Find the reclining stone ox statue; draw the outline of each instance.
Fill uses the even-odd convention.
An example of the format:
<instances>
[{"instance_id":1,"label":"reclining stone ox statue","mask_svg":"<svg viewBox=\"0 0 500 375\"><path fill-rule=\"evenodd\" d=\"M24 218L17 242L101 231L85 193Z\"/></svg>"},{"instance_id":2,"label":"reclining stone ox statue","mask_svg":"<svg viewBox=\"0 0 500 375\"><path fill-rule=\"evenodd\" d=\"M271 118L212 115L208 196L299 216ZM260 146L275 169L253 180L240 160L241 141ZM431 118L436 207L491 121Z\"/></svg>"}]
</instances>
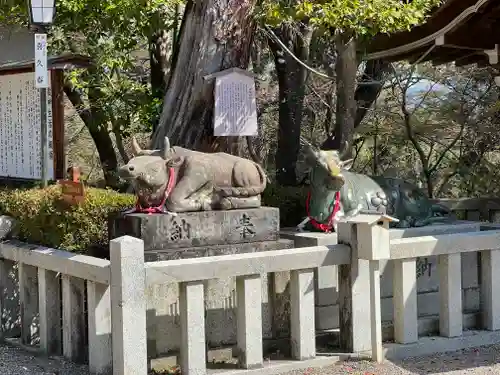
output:
<instances>
[{"instance_id":1,"label":"reclining stone ox statue","mask_svg":"<svg viewBox=\"0 0 500 375\"><path fill-rule=\"evenodd\" d=\"M351 217L361 213L375 212L390 215L400 221L391 223L392 227L405 228L423 226L452 220L451 213L447 208L441 205L432 203L419 188L408 182L398 178L376 177L350 172L349 170L352 165L352 159L343 161L339 153L334 150L328 151L315 149L309 144L305 143L305 160L310 169L310 182L311 190L306 202L307 218L296 227L300 232L305 228L312 229L328 232L335 230L337 221L343 217Z\"/></svg>"},{"instance_id":2,"label":"reclining stone ox statue","mask_svg":"<svg viewBox=\"0 0 500 375\"><path fill-rule=\"evenodd\" d=\"M169 139L165 137L165 143L162 150L142 150L134 138L132 142L134 157L125 165L119 169L119 176L129 181L133 187L137 196L136 212L160 213L173 212L171 213L197 211L257 208L262 204L260 195L266 187L267 177L261 166L247 159L224 153L203 153L175 146L170 147Z\"/></svg>"}]
</instances>

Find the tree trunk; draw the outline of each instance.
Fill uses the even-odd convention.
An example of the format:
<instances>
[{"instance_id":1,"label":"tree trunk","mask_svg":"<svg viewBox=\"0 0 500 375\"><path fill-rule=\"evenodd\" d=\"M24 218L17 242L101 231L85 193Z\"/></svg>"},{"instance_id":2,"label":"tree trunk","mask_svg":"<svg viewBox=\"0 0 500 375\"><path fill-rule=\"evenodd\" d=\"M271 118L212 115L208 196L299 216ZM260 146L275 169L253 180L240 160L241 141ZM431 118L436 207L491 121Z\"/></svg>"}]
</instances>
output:
<instances>
[{"instance_id":1,"label":"tree trunk","mask_svg":"<svg viewBox=\"0 0 500 375\"><path fill-rule=\"evenodd\" d=\"M238 148L243 143L231 139L218 140L213 135L213 82L203 80L204 76L233 67L247 68L249 60L251 43L255 25L251 16L256 0L189 0L186 4L179 37L179 48L173 64L159 124L153 136L152 147L157 148L162 147L165 135L170 138L171 144L210 152L220 144L225 144L229 141L231 148Z\"/></svg>"},{"instance_id":2,"label":"tree trunk","mask_svg":"<svg viewBox=\"0 0 500 375\"><path fill-rule=\"evenodd\" d=\"M279 184L285 186L292 186L297 184L296 167L300 146L301 125L303 114L303 107L307 74L306 68L291 57L275 42L270 37L269 44L274 57L279 87L279 115L278 140L275 158L276 166L276 179ZM293 53L302 61L307 62L309 58L309 51L311 35L304 26L299 34L292 27L283 26L274 32L286 46L290 46Z\"/></svg>"},{"instance_id":3,"label":"tree trunk","mask_svg":"<svg viewBox=\"0 0 500 375\"><path fill-rule=\"evenodd\" d=\"M164 30L159 30L155 32L151 38L149 47L150 61L150 67L151 71L150 75L152 92L153 97L161 100L165 97L167 76L169 64L168 55L168 33ZM159 117L153 120L153 133L157 128L160 120Z\"/></svg>"},{"instance_id":4,"label":"tree trunk","mask_svg":"<svg viewBox=\"0 0 500 375\"><path fill-rule=\"evenodd\" d=\"M390 63L380 60L371 60L366 62L364 73L360 80L356 89L355 96L357 107L354 125L355 130L360 125L368 110L373 104L378 97L384 85L384 79L386 75L390 70Z\"/></svg>"},{"instance_id":5,"label":"tree trunk","mask_svg":"<svg viewBox=\"0 0 500 375\"><path fill-rule=\"evenodd\" d=\"M87 128L95 144L99 157L105 180L107 186L116 187L118 180L116 172L118 165L117 157L113 145L107 126L107 122L103 112L97 105L92 106L93 102L97 101L96 92L89 94L90 107L86 107L79 92L75 90L69 83L65 83L64 90L69 99Z\"/></svg>"},{"instance_id":6,"label":"tree trunk","mask_svg":"<svg viewBox=\"0 0 500 375\"><path fill-rule=\"evenodd\" d=\"M390 70L390 64L380 60L371 60L366 63L363 75L358 84L354 95L356 102L356 113L354 121L354 129L358 128L366 115L368 110L376 100L382 89L386 73ZM321 147L324 149L340 149L340 144L343 137L342 134L343 129L336 126L333 132L331 132Z\"/></svg>"},{"instance_id":7,"label":"tree trunk","mask_svg":"<svg viewBox=\"0 0 500 375\"><path fill-rule=\"evenodd\" d=\"M337 95L336 121L335 128L335 136L333 144L333 149L338 149L345 159L352 157L352 150L354 135L354 127L357 107L355 97L357 74L357 68L358 66L356 52L356 44L354 39L348 35L337 34L335 40L337 52L336 71Z\"/></svg>"}]
</instances>

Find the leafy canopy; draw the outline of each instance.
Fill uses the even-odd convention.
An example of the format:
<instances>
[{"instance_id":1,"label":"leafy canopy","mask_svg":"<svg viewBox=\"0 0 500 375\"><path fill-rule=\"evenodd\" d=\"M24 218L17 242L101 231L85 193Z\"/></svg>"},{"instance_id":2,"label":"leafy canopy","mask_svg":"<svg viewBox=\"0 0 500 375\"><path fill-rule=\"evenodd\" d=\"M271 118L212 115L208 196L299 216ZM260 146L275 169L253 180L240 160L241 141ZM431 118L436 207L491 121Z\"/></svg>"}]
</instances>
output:
<instances>
[{"instance_id":1,"label":"leafy canopy","mask_svg":"<svg viewBox=\"0 0 500 375\"><path fill-rule=\"evenodd\" d=\"M372 36L378 33L391 33L408 29L423 22L433 8L440 4L443 0L329 0L317 1L301 0L294 2L287 0L278 1L264 0L260 10L260 15L268 24L276 26L284 22L303 21L308 20L309 24L328 30L335 29L341 32L351 33L358 37L367 36Z\"/></svg>"},{"instance_id":2,"label":"leafy canopy","mask_svg":"<svg viewBox=\"0 0 500 375\"><path fill-rule=\"evenodd\" d=\"M79 53L93 57L94 66L90 69L67 72L66 78L81 95L85 103L90 103L93 108L97 107L104 118L100 123L111 124L114 129L125 133L137 131L144 124L150 124L152 119L160 109L160 103L152 97L147 53L150 39L154 32L161 29L169 31L174 21L175 7L182 0L57 0L56 5L56 13L54 23L49 29L49 49L51 54L66 52ZM9 0L0 3L0 25L12 25L27 26L29 19L26 0Z\"/></svg>"}]
</instances>

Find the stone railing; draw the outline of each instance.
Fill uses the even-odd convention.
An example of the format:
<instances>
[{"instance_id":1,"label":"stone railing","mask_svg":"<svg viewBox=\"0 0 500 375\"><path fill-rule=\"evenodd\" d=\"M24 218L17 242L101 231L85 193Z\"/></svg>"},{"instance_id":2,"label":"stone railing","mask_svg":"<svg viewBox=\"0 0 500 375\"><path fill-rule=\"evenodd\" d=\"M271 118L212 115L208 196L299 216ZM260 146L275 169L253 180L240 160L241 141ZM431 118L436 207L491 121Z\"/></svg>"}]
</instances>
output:
<instances>
[{"instance_id":1,"label":"stone railing","mask_svg":"<svg viewBox=\"0 0 500 375\"><path fill-rule=\"evenodd\" d=\"M350 249L347 245L324 246L202 258L145 263L143 241L126 235L110 242L110 261L57 250L28 245L15 241L0 242L0 287L4 292L0 299L2 312L13 305L14 284L19 283L22 344L37 346L45 354L62 354L68 359L79 362L87 360L92 374L146 374L148 366L146 317L147 311L147 297L145 290L152 285L177 283L179 287L179 304L181 336L180 351L182 374L206 374L206 355L204 286L207 280L228 277L236 277L238 367L247 369L264 367L262 328L262 292L261 275L290 270L290 307L292 358L304 361L316 357L315 343L313 269L323 265L349 264ZM2 321L2 337L7 338L13 322ZM314 363L319 365L336 361L326 357ZM289 368L280 363L276 372L296 368L296 364ZM88 312L84 311L85 290ZM12 311L1 316L17 316Z\"/></svg>"},{"instance_id":2,"label":"stone railing","mask_svg":"<svg viewBox=\"0 0 500 375\"><path fill-rule=\"evenodd\" d=\"M41 351L48 355L55 354L63 354L68 359L79 362L87 361L92 372L98 374L109 372L111 368L111 331L106 328L110 323L110 285L113 281L110 274L110 261L58 250L29 245L15 241L0 242L0 327L0 336L4 339L15 335L15 327L20 326L21 342L28 345L38 344ZM116 334L112 339L118 343L120 335ZM85 298L87 302L88 314L85 314ZM113 323L118 324L120 319L115 319ZM88 316L87 323L84 316Z\"/></svg>"},{"instance_id":3,"label":"stone railing","mask_svg":"<svg viewBox=\"0 0 500 375\"><path fill-rule=\"evenodd\" d=\"M459 198L457 199L437 199L433 201L442 204L449 208L457 215L460 220L483 221L500 222L500 198Z\"/></svg>"},{"instance_id":4,"label":"stone railing","mask_svg":"<svg viewBox=\"0 0 500 375\"><path fill-rule=\"evenodd\" d=\"M338 282L340 326L340 347L344 352L361 354L372 353L372 359L380 361L385 354L396 352L400 346L407 348L420 343L417 326L416 258L434 255L439 257L440 313L439 334L449 340L462 334L461 254L480 251L482 255L481 303L485 330L500 329L500 281L494 269L500 266L500 230L494 230L412 237L390 236L386 218L372 215L361 216L339 226L338 239L342 244L145 263L143 241L127 236L110 241L110 261L8 241L0 244L0 287L3 292L2 303L11 296L5 294L6 285L13 282L15 263L19 280L22 342L36 346L38 334L41 349L46 353L63 353L65 357L76 361L87 350L90 372L97 374L122 374L145 375L148 368L147 327L147 290L151 285L173 284L179 287L180 363L183 375L205 375L207 371L207 349L205 337L205 284L212 279L236 277L237 366L243 370L265 368L267 374L280 373L298 366L309 367L334 362L337 358L318 355L316 349L314 273L320 267L339 267ZM290 271L289 294L292 367L284 367L282 358L276 362L264 360L262 331L263 275ZM382 346L380 263L385 261L394 269L394 328L396 344ZM442 341L439 348L425 344L427 350L443 351L452 347ZM85 313L84 292L87 297L88 314ZM480 339L472 342L479 345L484 341ZM471 340L462 340L469 346Z\"/></svg>"},{"instance_id":5,"label":"stone railing","mask_svg":"<svg viewBox=\"0 0 500 375\"><path fill-rule=\"evenodd\" d=\"M291 353L293 359L301 361L309 360L316 357L314 313L314 269L322 265L347 265L350 261L350 248L345 245L334 245L230 255L146 263L146 285L173 283L179 283L179 295L181 331L180 365L183 374L206 374L205 316L204 293L206 281L219 278L236 277L237 356L239 368L252 369L264 367L262 327L262 276L269 273L290 271L289 293L290 297ZM341 335L348 336L350 328L341 329ZM284 371L283 366L278 366L276 373ZM134 344L132 350L137 350ZM137 319L132 325L136 326Z\"/></svg>"},{"instance_id":6,"label":"stone railing","mask_svg":"<svg viewBox=\"0 0 500 375\"><path fill-rule=\"evenodd\" d=\"M461 340L464 333L463 324L464 318L462 282L462 256L468 253L480 252L481 269L480 282L481 293L480 297L481 315L479 330L496 331L500 329L500 230L488 230L480 232L448 234L410 238L403 238L392 240L390 244L390 258L393 262L394 308L394 338L396 343L403 344L417 343L419 339L417 312L418 307L417 298L417 288L416 261L418 257L438 256L438 268L440 303L439 308L439 333L441 337L451 338L455 337L460 338L459 345L474 346L484 345L492 341L492 336L479 336L472 340L469 333L466 340ZM428 341L417 352L413 351L413 355L428 354L440 349L444 342ZM500 334L493 337L493 341L500 340ZM456 345L452 350L464 348Z\"/></svg>"}]
</instances>

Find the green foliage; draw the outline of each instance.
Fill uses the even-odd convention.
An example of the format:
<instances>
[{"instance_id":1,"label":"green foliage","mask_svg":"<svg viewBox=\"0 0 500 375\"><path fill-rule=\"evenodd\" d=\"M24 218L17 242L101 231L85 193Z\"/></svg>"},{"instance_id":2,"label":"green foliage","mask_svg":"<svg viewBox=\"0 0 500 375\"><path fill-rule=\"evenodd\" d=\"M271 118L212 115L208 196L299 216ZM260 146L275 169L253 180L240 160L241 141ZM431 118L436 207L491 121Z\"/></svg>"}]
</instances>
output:
<instances>
[{"instance_id":1,"label":"green foliage","mask_svg":"<svg viewBox=\"0 0 500 375\"><path fill-rule=\"evenodd\" d=\"M287 187L279 186L275 183L268 185L262 196L262 202L264 206L277 207L280 209L280 224L282 228L289 227L294 227L300 223L305 218L306 214L305 204L308 192L307 187L300 186L294 187Z\"/></svg>"},{"instance_id":2,"label":"green foliage","mask_svg":"<svg viewBox=\"0 0 500 375\"><path fill-rule=\"evenodd\" d=\"M497 188L500 177L498 170L499 120L498 93L492 69L474 67L458 68L450 64L437 67L427 63L419 65L417 69L406 64L398 63L394 66L394 73L366 118L364 126L358 131L358 143L355 169L362 173L400 177L415 183L437 198L495 196L499 193ZM404 94L407 103L401 102Z\"/></svg>"},{"instance_id":3,"label":"green foliage","mask_svg":"<svg viewBox=\"0 0 500 375\"><path fill-rule=\"evenodd\" d=\"M43 189L39 188L25 189L0 189L0 213L14 217L17 221L16 232L20 240L33 243L80 253L86 253L91 247L108 245L108 216L121 210L132 207L135 202L135 196L128 194L123 194L107 189L87 188L85 201L78 205L69 206L61 200L60 186L56 185ZM281 187L271 183L266 189L262 199L265 206L280 207L281 227L294 227L303 220L306 214L305 207L305 202L307 195L307 187Z\"/></svg>"},{"instance_id":4,"label":"green foliage","mask_svg":"<svg viewBox=\"0 0 500 375\"><path fill-rule=\"evenodd\" d=\"M148 51L150 39L154 32L161 29L168 30L172 26L174 10L180 0L155 0L151 1L109 0L105 1L95 0L78 1L72 0L62 0L57 4L57 22L53 28L50 40L53 50L58 52L71 51L92 56L96 67L89 70L73 71L67 78L90 102L92 107L100 109L105 122L109 123L114 131L125 137L132 133L151 130L151 124L161 108L161 103L153 98L147 65L142 56Z\"/></svg>"},{"instance_id":5,"label":"green foliage","mask_svg":"<svg viewBox=\"0 0 500 375\"><path fill-rule=\"evenodd\" d=\"M183 0L141 0L137 1L125 0L58 0L54 23L49 30L49 53L54 54L68 52L78 53L92 57L95 66L91 69L68 72L66 78L81 95L86 106L98 111L100 117L96 125L103 124L110 125L111 129L125 137L132 133L151 130L151 125L161 108L161 103L153 98L147 65L143 56L148 49L151 36L158 30L170 30L174 21L175 7ZM11 0L0 4L0 24L16 24L26 26L28 22L27 2L20 0Z\"/></svg>"},{"instance_id":6,"label":"green foliage","mask_svg":"<svg viewBox=\"0 0 500 375\"><path fill-rule=\"evenodd\" d=\"M271 25L276 26L283 22L306 21L311 25L327 30L335 29L341 32L358 36L372 36L378 33L391 33L409 29L413 26L420 24L425 20L431 10L442 2L441 0L415 0L411 1L389 0L328 0L319 2L307 1L275 1L265 0L262 4L258 15Z\"/></svg>"},{"instance_id":7,"label":"green foliage","mask_svg":"<svg viewBox=\"0 0 500 375\"><path fill-rule=\"evenodd\" d=\"M61 191L59 186L55 185L44 189L35 188L29 189L0 190L0 213L14 217L17 221L16 233L21 241L82 253L86 253L93 246L107 246L108 241L107 224L108 215L134 205L135 198L131 195L122 194L109 190L90 188L86 189L86 200L79 205L69 206L61 200Z\"/></svg>"}]
</instances>

